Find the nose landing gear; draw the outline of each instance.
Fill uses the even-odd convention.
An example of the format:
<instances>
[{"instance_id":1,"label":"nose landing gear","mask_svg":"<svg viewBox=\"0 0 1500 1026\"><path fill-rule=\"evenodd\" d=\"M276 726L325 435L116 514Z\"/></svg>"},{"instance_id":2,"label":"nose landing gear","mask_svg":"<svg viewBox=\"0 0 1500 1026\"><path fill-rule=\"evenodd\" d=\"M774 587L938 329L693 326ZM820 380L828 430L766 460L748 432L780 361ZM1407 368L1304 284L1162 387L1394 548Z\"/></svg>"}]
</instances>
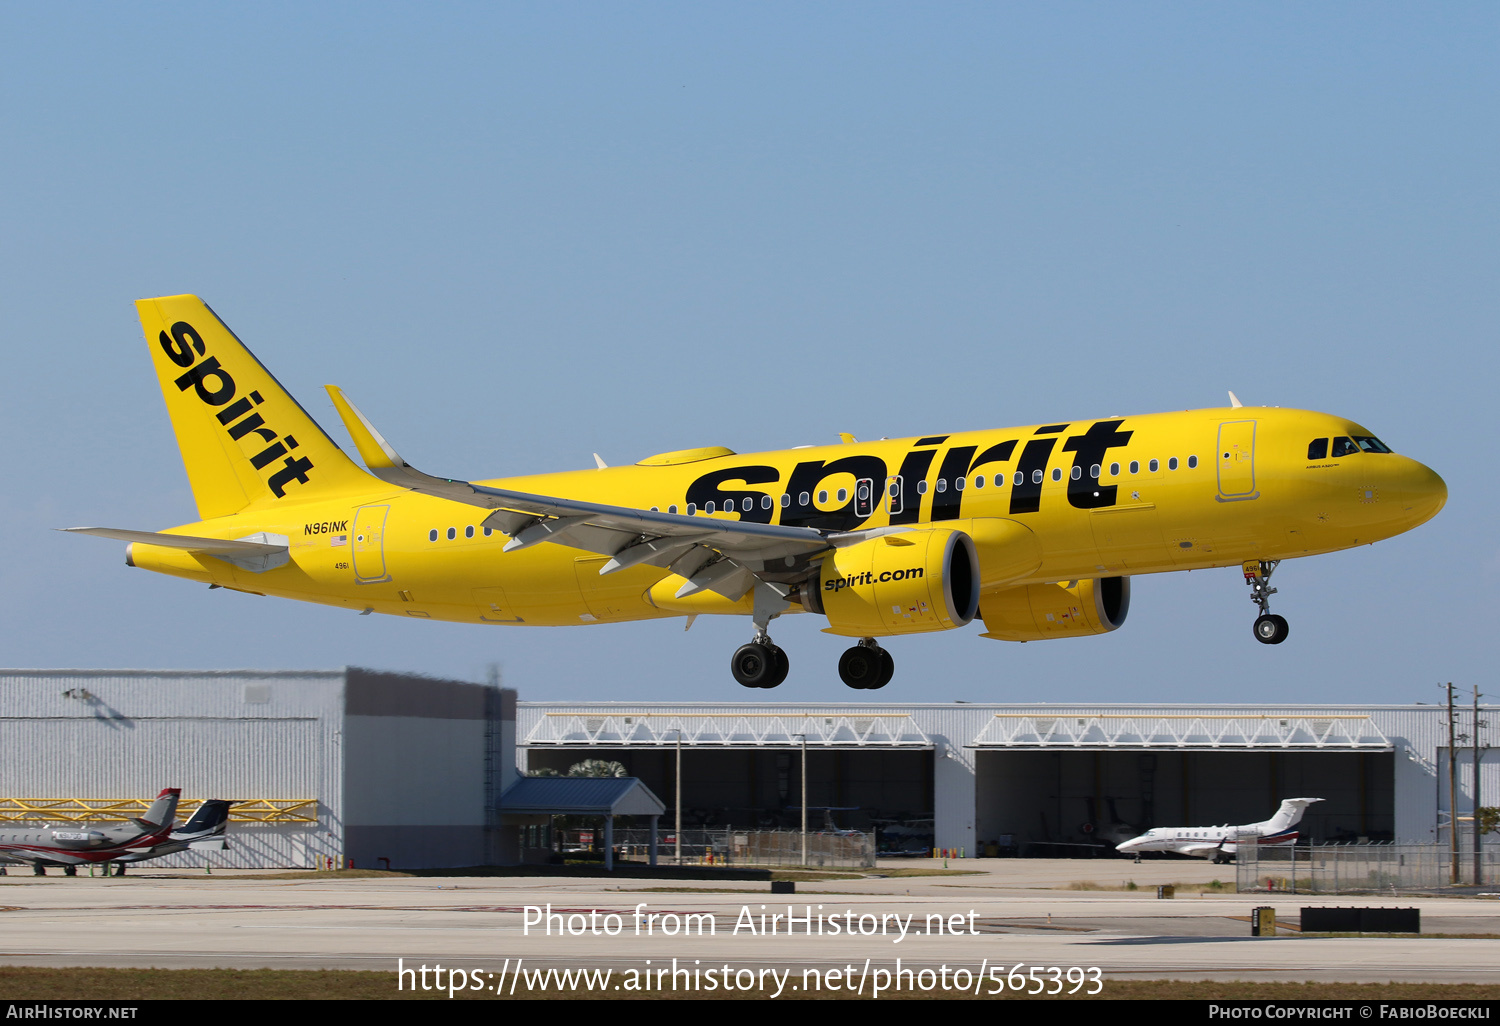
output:
<instances>
[{"instance_id":1,"label":"nose landing gear","mask_svg":"<svg viewBox=\"0 0 1500 1026\"><path fill-rule=\"evenodd\" d=\"M890 682L894 673L894 661L889 653L878 645L873 638L862 638L858 645L845 651L839 662L839 673L842 680L850 688L862 690L878 690Z\"/></svg>"},{"instance_id":2,"label":"nose landing gear","mask_svg":"<svg viewBox=\"0 0 1500 1026\"><path fill-rule=\"evenodd\" d=\"M1269 586L1270 578L1280 560L1253 560L1244 562L1242 567L1246 583L1251 587L1251 598L1258 606L1261 614L1252 626L1255 639L1264 644L1279 644L1286 640L1289 633L1289 625L1285 618L1269 613L1269 597L1278 590Z\"/></svg>"}]
</instances>

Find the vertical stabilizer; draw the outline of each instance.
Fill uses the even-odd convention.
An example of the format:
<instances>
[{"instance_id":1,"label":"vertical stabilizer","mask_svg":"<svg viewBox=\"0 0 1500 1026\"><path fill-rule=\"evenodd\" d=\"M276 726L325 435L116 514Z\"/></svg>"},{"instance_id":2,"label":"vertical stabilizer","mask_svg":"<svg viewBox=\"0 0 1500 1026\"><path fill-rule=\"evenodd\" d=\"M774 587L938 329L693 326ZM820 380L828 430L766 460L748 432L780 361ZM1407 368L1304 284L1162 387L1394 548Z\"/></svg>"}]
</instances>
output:
<instances>
[{"instance_id":1,"label":"vertical stabilizer","mask_svg":"<svg viewBox=\"0 0 1500 1026\"><path fill-rule=\"evenodd\" d=\"M155 828L169 827L175 819L176 810L181 792L180 787L163 789L144 815L141 820Z\"/></svg>"},{"instance_id":2,"label":"vertical stabilizer","mask_svg":"<svg viewBox=\"0 0 1500 1026\"><path fill-rule=\"evenodd\" d=\"M1264 824L1263 835L1274 835L1291 828L1300 822L1308 806L1324 800L1320 798L1296 798L1284 800L1275 815Z\"/></svg>"},{"instance_id":3,"label":"vertical stabilizer","mask_svg":"<svg viewBox=\"0 0 1500 1026\"><path fill-rule=\"evenodd\" d=\"M370 489L376 482L350 460L204 302L194 295L137 300L139 315L201 518L207 520L236 513L252 504L305 497L316 491Z\"/></svg>"},{"instance_id":4,"label":"vertical stabilizer","mask_svg":"<svg viewBox=\"0 0 1500 1026\"><path fill-rule=\"evenodd\" d=\"M191 839L223 833L226 825L231 801L211 799L204 801L180 830L174 832L173 839Z\"/></svg>"}]
</instances>

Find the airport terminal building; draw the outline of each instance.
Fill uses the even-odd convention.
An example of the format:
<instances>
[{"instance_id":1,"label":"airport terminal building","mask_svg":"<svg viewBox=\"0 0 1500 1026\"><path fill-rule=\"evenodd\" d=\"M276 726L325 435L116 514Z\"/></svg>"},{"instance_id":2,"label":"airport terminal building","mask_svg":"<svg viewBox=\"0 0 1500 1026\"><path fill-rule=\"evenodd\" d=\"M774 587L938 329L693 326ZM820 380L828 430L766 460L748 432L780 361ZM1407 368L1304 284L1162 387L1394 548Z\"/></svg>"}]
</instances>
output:
<instances>
[{"instance_id":1,"label":"airport terminal building","mask_svg":"<svg viewBox=\"0 0 1500 1026\"><path fill-rule=\"evenodd\" d=\"M518 702L514 692L488 685L345 667L334 671L4 670L0 679L0 821L78 822L78 810L152 798L162 787L183 787L182 819L200 798L234 799L227 852L169 855L156 865L276 866L453 867L516 861L519 847L501 798L527 771L557 770L589 758L620 762L667 806L666 826L680 797L684 827L796 827L805 781L813 825L876 831L886 851L961 850L963 855L1088 855L1149 826L1242 823L1264 820L1285 797L1320 797L1300 828L1314 840L1448 842L1448 711L1440 706L1161 706L743 702L716 704ZM1474 808L1475 773L1466 735L1453 762L1461 827ZM1500 752L1490 748L1481 758L1480 804L1500 805ZM1469 710L1460 710L1459 733L1471 731Z\"/></svg>"}]
</instances>

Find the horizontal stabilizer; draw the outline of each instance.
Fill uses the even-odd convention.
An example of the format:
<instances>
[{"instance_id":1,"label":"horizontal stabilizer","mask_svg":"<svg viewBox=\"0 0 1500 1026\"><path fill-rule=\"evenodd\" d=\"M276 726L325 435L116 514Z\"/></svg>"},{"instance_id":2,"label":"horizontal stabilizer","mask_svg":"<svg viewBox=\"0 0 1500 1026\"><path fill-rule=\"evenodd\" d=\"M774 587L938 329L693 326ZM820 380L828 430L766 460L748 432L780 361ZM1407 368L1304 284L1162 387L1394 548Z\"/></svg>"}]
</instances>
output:
<instances>
[{"instance_id":1,"label":"horizontal stabilizer","mask_svg":"<svg viewBox=\"0 0 1500 1026\"><path fill-rule=\"evenodd\" d=\"M218 539L167 533L96 527L59 528L63 532L85 534L129 542L175 548L219 558L252 572L263 572L289 562L289 540L285 536L260 534L243 539Z\"/></svg>"}]
</instances>

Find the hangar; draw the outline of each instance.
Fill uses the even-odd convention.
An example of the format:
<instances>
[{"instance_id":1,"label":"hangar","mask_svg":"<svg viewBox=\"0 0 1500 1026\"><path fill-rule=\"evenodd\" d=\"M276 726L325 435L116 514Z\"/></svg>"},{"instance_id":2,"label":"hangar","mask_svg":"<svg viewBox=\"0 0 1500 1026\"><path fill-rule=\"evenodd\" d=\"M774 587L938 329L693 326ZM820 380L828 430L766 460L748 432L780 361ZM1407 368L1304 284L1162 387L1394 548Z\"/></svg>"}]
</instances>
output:
<instances>
[{"instance_id":1,"label":"hangar","mask_svg":"<svg viewBox=\"0 0 1500 1026\"><path fill-rule=\"evenodd\" d=\"M183 786L185 802L211 797L241 800L230 826L231 849L213 856L214 865L250 867L343 864L412 868L513 862L523 854L501 798L527 770L565 769L588 757L619 761L669 808L676 804L680 748L684 826L796 827L805 775L810 806L829 807L836 827L878 831L887 850L951 849L966 854L1084 854L1145 826L1255 822L1286 796L1324 797L1305 819L1304 834L1322 842L1361 839L1447 844L1449 755L1446 710L1438 706L1270 706L903 703L861 704L518 702L516 692L490 685L355 668L319 671L0 670L0 820L78 819L82 805L148 799L164 786ZM1466 737L1454 761L1460 821L1473 813L1475 776ZM1482 758L1482 804L1500 805L1500 750L1491 748ZM198 864L185 852L157 865Z\"/></svg>"},{"instance_id":2,"label":"hangar","mask_svg":"<svg viewBox=\"0 0 1500 1026\"><path fill-rule=\"evenodd\" d=\"M1434 706L1278 706L909 704L865 705L519 703L516 723L523 768L559 768L584 757L616 759L668 802L675 793L675 748L682 746L684 825L790 825L798 812L804 748L810 805L843 808L838 826L887 832L882 847L959 849L965 854L1081 854L1151 826L1253 822L1266 818L1285 796L1326 797L1304 820L1304 835L1322 841L1447 842L1447 710ZM1467 749L1459 748L1459 817L1471 814L1474 779ZM1482 794L1500 798L1500 759L1493 750L1483 758Z\"/></svg>"},{"instance_id":3,"label":"hangar","mask_svg":"<svg viewBox=\"0 0 1500 1026\"><path fill-rule=\"evenodd\" d=\"M367 868L461 866L498 862L505 856L495 812L500 794L514 781L514 692L487 685L352 668L322 671L0 670L0 792L0 820L67 822L90 818L88 809L149 799L165 786L184 789L179 821L203 798L233 799L226 852L171 854L144 866L323 867L350 863Z\"/></svg>"}]
</instances>

